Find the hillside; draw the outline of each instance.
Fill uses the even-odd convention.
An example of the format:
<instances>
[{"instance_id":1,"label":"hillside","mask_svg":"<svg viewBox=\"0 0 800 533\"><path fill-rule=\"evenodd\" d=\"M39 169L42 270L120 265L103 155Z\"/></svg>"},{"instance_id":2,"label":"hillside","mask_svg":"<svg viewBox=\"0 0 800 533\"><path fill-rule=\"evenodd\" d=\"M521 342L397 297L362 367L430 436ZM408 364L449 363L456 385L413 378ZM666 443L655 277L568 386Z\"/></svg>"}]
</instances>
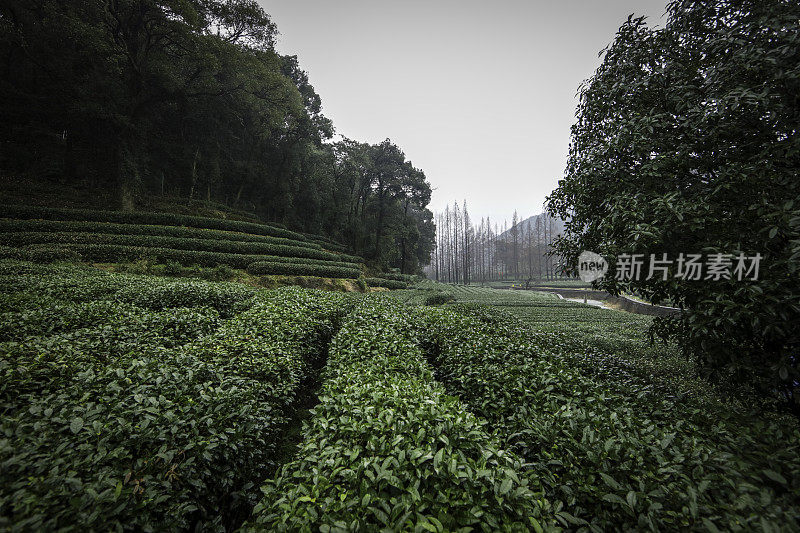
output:
<instances>
[{"instance_id":1,"label":"hillside","mask_svg":"<svg viewBox=\"0 0 800 533\"><path fill-rule=\"evenodd\" d=\"M285 274L340 278L357 278L361 276L363 259L355 256L325 250L321 244L305 236L277 226L240 221L167 213L125 212L82 209L28 207L6 205L1 208L4 217L0 221L0 243L4 257L46 260L66 260L108 263L149 258L159 262L174 262L181 265L224 266L246 270L253 274Z\"/></svg>"},{"instance_id":2,"label":"hillside","mask_svg":"<svg viewBox=\"0 0 800 533\"><path fill-rule=\"evenodd\" d=\"M537 235L537 226L540 235L544 234L546 224L547 226L547 233L555 236L564 232L564 221L558 218L551 217L545 214L538 214L529 217L518 222L516 226L520 236L527 235L529 230L533 235ZM513 227L501 232L498 236L498 240L508 241L513 238Z\"/></svg>"},{"instance_id":3,"label":"hillside","mask_svg":"<svg viewBox=\"0 0 800 533\"><path fill-rule=\"evenodd\" d=\"M279 29L258 3L248 0L121 2L43 0L41 4L18 2L0 8L0 28L8 38L0 39L4 83L0 83L0 122L9 126L0 130L0 187L9 193L0 203L147 212L162 211L204 216L225 216L280 225L300 234L311 234L343 245L347 251L362 257L377 270L397 269L406 274L416 274L429 257L435 231L428 208L432 189L422 169L414 167L401 148L389 139L373 144L347 139L334 140L335 125L323 114L323 101L295 56L281 54L274 48Z\"/></svg>"}]
</instances>

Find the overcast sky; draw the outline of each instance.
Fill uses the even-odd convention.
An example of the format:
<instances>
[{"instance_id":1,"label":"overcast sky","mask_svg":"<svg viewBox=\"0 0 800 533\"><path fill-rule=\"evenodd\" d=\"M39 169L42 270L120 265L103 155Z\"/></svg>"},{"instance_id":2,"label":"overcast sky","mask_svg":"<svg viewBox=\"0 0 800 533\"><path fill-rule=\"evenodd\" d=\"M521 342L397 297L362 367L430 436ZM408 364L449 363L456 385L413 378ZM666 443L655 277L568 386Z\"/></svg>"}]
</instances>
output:
<instances>
[{"instance_id":1,"label":"overcast sky","mask_svg":"<svg viewBox=\"0 0 800 533\"><path fill-rule=\"evenodd\" d=\"M280 30L278 51L296 56L323 102L323 113L332 120L338 134L360 141L375 143L389 137L427 177L434 190L430 208L437 212L453 201L466 199L473 219L488 215L495 220L510 219L515 208L523 218L541 212L544 200L564 173L578 86L599 66L598 52L608 45L629 14L646 15L651 25L663 25L666 0L487 0L482 2L459 0L259 0Z\"/></svg>"}]
</instances>

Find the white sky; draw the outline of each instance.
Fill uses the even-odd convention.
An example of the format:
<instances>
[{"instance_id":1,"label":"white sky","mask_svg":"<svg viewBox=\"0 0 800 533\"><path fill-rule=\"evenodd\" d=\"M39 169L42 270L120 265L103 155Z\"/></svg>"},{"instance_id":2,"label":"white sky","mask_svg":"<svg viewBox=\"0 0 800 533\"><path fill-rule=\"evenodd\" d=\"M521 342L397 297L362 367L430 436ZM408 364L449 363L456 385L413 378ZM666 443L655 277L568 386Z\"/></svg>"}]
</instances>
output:
<instances>
[{"instance_id":1,"label":"white sky","mask_svg":"<svg viewBox=\"0 0 800 533\"><path fill-rule=\"evenodd\" d=\"M523 218L540 212L546 195L554 189L565 168L578 87L599 65L598 52L608 45L629 14L646 15L651 25L663 25L666 0L497 0L493 1L421 0L392 1L384 0L259 0L279 29L278 52L297 56L323 103L323 113L332 120L338 133L359 141L377 143L389 137L427 177L434 190L430 208L437 212L453 201L466 199L473 220L488 215L494 220L510 219L515 208Z\"/></svg>"}]
</instances>

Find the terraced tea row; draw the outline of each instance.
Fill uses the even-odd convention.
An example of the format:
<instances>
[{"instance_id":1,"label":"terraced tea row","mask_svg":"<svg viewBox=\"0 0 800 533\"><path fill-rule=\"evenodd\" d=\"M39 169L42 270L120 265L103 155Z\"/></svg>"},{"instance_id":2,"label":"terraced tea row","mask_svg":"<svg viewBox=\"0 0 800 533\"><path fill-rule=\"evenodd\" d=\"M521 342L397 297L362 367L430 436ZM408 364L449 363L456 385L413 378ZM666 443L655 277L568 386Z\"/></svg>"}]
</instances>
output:
<instances>
[{"instance_id":1,"label":"terraced tea row","mask_svg":"<svg viewBox=\"0 0 800 533\"><path fill-rule=\"evenodd\" d=\"M501 306L487 307L492 295L482 290L457 292L462 302L471 293L476 301L440 307L398 305L398 299L453 297L440 290L399 291L392 296L327 293L297 289L258 291L243 285L113 274L88 268L0 261L0 529L51 530L150 529L168 531L207 529L285 531L441 531L644 530L796 531L800 526L799 429L784 420L698 397L687 399L662 394L648 379L615 364L613 338L606 347L536 329L511 316L520 309L548 313L548 295L496 294ZM313 395L309 385L326 359L318 404L299 433L300 446L291 454L301 406ZM624 321L595 322L597 338L608 324L620 340L626 336ZM556 301L556 309L597 310Z\"/></svg>"},{"instance_id":2,"label":"terraced tea row","mask_svg":"<svg viewBox=\"0 0 800 533\"><path fill-rule=\"evenodd\" d=\"M358 265L346 263L332 262L328 262L316 264L304 264L296 262L286 262L274 261L278 258L272 258L268 261L257 261L248 265L247 270L250 273L256 275L299 275L323 277L338 278L357 278L361 275L361 271Z\"/></svg>"},{"instance_id":3,"label":"terraced tea row","mask_svg":"<svg viewBox=\"0 0 800 533\"><path fill-rule=\"evenodd\" d=\"M273 531L444 531L467 530L490 531L540 531L551 524L549 505L517 473L523 465L515 455L502 450L486 431L484 423L467 412L462 404L444 393L424 359L407 313L397 311L392 301L373 298L363 301L345 321L332 343L320 405L315 408L314 417L304 430L304 440L296 460L283 466L277 479L267 485L262 503L258 507L250 529Z\"/></svg>"},{"instance_id":4,"label":"terraced tea row","mask_svg":"<svg viewBox=\"0 0 800 533\"><path fill-rule=\"evenodd\" d=\"M11 205L1 205L0 210L6 218L26 220L49 220L103 222L126 224L171 226L182 226L206 229L211 229L287 238L299 241L307 240L303 235L277 226L223 219L183 215L171 213L110 211Z\"/></svg>"},{"instance_id":5,"label":"terraced tea row","mask_svg":"<svg viewBox=\"0 0 800 533\"><path fill-rule=\"evenodd\" d=\"M36 232L59 233L86 233L115 235L172 237L190 239L202 239L283 245L319 250L323 248L320 244L311 241L238 232L190 227L146 224L135 224L58 220L45 220L27 219L19 220L2 218L0 222L0 233L15 233Z\"/></svg>"},{"instance_id":6,"label":"terraced tea row","mask_svg":"<svg viewBox=\"0 0 800 533\"><path fill-rule=\"evenodd\" d=\"M427 312L428 321L419 335L427 341L426 349L440 379L450 393L458 396L475 415L485 418L497 432L502 444L528 461L527 475L543 484L548 500L562 502L569 515L556 515L566 527L587 526L594 530L623 529L677 529L763 531L796 530L800 525L800 461L798 457L798 428L717 406L686 404L664 398L640 383L619 380L616 373L583 372L541 340L539 336L506 313L469 307L450 309L432 309Z\"/></svg>"},{"instance_id":7,"label":"terraced tea row","mask_svg":"<svg viewBox=\"0 0 800 533\"><path fill-rule=\"evenodd\" d=\"M501 309L526 323L536 335L539 343L569 359L572 365L597 373L614 374L621 382L644 381L668 395L712 396L712 387L708 381L699 377L691 362L686 360L674 343L650 342L648 331L653 317L599 308L561 299L551 293L517 290L499 290L483 287L463 287L425 281L416 285L413 290L394 293L396 297L411 304L439 305L450 302L466 305L483 305Z\"/></svg>"},{"instance_id":8,"label":"terraced tea row","mask_svg":"<svg viewBox=\"0 0 800 533\"><path fill-rule=\"evenodd\" d=\"M230 254L270 255L289 257L320 259L338 262L340 256L323 250L294 246L212 239L193 239L174 237L124 235L91 233L15 232L13 233L0 233L0 244L13 247L19 247L38 244L73 245L120 245L139 248L144 247L163 248L177 250L201 251Z\"/></svg>"},{"instance_id":9,"label":"terraced tea row","mask_svg":"<svg viewBox=\"0 0 800 533\"><path fill-rule=\"evenodd\" d=\"M113 263L149 259L157 262L212 267L223 265L244 270L254 263L261 263L252 270L262 275L278 274L346 278L361 277L361 257L326 251L318 242L311 242L306 236L273 226L233 221L157 213L125 213L102 211L34 208L9 206L3 215L20 219L0 219L0 257L40 261L71 260Z\"/></svg>"},{"instance_id":10,"label":"terraced tea row","mask_svg":"<svg viewBox=\"0 0 800 533\"><path fill-rule=\"evenodd\" d=\"M323 356L338 321L348 308L346 296L293 289L256 293L247 287L196 282L166 282L118 275L86 274L87 270L0 263L3 308L2 323L24 327L4 328L6 342L0 343L0 435L4 435L0 449L0 528L107 530L121 528L169 530L234 527L248 516L259 495L258 485L277 468L275 451L293 414L294 406L316 360Z\"/></svg>"},{"instance_id":11,"label":"terraced tea row","mask_svg":"<svg viewBox=\"0 0 800 533\"><path fill-rule=\"evenodd\" d=\"M402 289L406 288L408 284L406 281L390 279L386 278L380 278L374 277L372 278L364 278L367 285L371 287L382 287L390 289Z\"/></svg>"}]
</instances>

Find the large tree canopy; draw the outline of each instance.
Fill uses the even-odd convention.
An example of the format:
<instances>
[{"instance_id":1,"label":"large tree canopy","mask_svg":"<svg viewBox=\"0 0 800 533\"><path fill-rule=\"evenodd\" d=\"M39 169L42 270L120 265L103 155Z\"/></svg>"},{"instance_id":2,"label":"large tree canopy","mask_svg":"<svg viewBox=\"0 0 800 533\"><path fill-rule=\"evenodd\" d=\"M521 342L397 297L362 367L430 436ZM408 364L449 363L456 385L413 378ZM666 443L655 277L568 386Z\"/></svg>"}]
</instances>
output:
<instances>
[{"instance_id":1,"label":"large tree canopy","mask_svg":"<svg viewBox=\"0 0 800 533\"><path fill-rule=\"evenodd\" d=\"M321 100L294 56L282 56L274 50L277 28L254 0L13 0L0 4L0 174L39 180L57 179L64 183L87 183L93 188L117 191L118 207L132 210L143 195L167 195L180 198L209 200L252 211L269 221L342 240L380 265L414 271L428 258L433 237L429 210L430 190L423 173L407 162L401 150L388 141L372 147L348 141L332 144L333 124L322 113Z\"/></svg>"},{"instance_id":2,"label":"large tree canopy","mask_svg":"<svg viewBox=\"0 0 800 533\"><path fill-rule=\"evenodd\" d=\"M620 253L676 259L682 254L732 254L733 269L739 254L762 255L758 280L719 279L679 280L675 263L665 281L661 275L635 280L619 280L607 275L598 284L614 293L631 289L657 302L667 299L686 309L680 316L656 322L656 332L677 336L684 349L715 374L760 386L769 393L779 390L799 413L800 355L800 143L800 4L793 0L719 0L704 2L684 0L669 5L669 21L663 29L649 29L642 19L630 18L621 28L595 75L582 88L566 175L549 199L550 211L569 221L557 249L574 263L582 249L601 253L613 263Z\"/></svg>"}]
</instances>

